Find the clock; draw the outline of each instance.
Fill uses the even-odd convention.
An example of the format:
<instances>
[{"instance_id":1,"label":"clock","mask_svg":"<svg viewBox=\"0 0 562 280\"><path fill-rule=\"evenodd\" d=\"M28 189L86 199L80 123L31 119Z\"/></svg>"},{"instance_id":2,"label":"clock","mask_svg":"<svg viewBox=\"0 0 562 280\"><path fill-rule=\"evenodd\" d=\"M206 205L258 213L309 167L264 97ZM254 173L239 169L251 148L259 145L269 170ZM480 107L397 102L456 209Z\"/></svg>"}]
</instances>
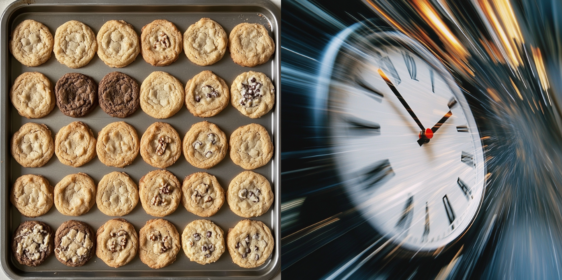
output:
<instances>
[{"instance_id":1,"label":"clock","mask_svg":"<svg viewBox=\"0 0 562 280\"><path fill-rule=\"evenodd\" d=\"M469 229L480 209L485 191L486 168L481 140L474 117L467 102L460 89L442 63L420 44L398 32L374 32L359 23L339 33L327 47L322 63L316 98L316 106L324 109L316 112L317 128L322 130L322 138L328 141L333 160L335 171L351 201L371 226L384 237L407 251L420 252L434 252L453 244Z\"/></svg>"}]
</instances>

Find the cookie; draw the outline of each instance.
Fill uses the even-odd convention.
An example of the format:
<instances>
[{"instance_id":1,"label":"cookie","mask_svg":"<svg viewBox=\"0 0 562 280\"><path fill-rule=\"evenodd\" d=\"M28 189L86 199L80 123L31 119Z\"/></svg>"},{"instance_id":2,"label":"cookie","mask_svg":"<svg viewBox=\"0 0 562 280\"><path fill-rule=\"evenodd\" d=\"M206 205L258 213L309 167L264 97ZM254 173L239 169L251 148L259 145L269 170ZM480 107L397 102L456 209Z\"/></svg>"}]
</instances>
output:
<instances>
[{"instance_id":1,"label":"cookie","mask_svg":"<svg viewBox=\"0 0 562 280\"><path fill-rule=\"evenodd\" d=\"M221 112L228 105L230 97L228 87L224 80L211 72L212 71L205 70L195 76L187 82L185 90L186 95L185 97L185 101L187 108L194 116L207 118L214 116Z\"/></svg>"},{"instance_id":2,"label":"cookie","mask_svg":"<svg viewBox=\"0 0 562 280\"><path fill-rule=\"evenodd\" d=\"M191 25L184 34L183 39L184 50L186 55L190 61L200 66L206 66L211 65L221 60L225 53L228 43L228 38L226 33L220 24L208 18L203 18Z\"/></svg>"},{"instance_id":3,"label":"cookie","mask_svg":"<svg viewBox=\"0 0 562 280\"><path fill-rule=\"evenodd\" d=\"M269 258L275 246L273 237L269 228L263 223L259 221L247 220L242 220L234 228L229 231L227 241L228 250L234 262L241 267L246 268L255 268L265 263Z\"/></svg>"},{"instance_id":4,"label":"cookie","mask_svg":"<svg viewBox=\"0 0 562 280\"><path fill-rule=\"evenodd\" d=\"M55 206L60 213L67 216L79 216L88 212L94 205L96 201L96 186L92 178L88 175L84 173L77 173L65 176L55 187L54 192L54 198Z\"/></svg>"},{"instance_id":5,"label":"cookie","mask_svg":"<svg viewBox=\"0 0 562 280\"><path fill-rule=\"evenodd\" d=\"M36 221L26 221L19 225L14 234L12 245L12 250L15 258L20 264L28 266L37 266L43 263L52 252L53 250L53 239L54 233L50 226L42 222Z\"/></svg>"},{"instance_id":6,"label":"cookie","mask_svg":"<svg viewBox=\"0 0 562 280\"><path fill-rule=\"evenodd\" d=\"M234 107L244 115L253 118L259 118L269 112L273 108L275 101L275 89L270 79L265 74L258 72L249 71L241 74L236 78L231 87L231 102Z\"/></svg>"},{"instance_id":7,"label":"cookie","mask_svg":"<svg viewBox=\"0 0 562 280\"><path fill-rule=\"evenodd\" d=\"M204 121L192 125L190 129L186 134L183 141L183 150L186 160L192 165L199 168L207 169L212 167L219 163L227 155L228 148L226 135L214 124Z\"/></svg>"},{"instance_id":8,"label":"cookie","mask_svg":"<svg viewBox=\"0 0 562 280\"><path fill-rule=\"evenodd\" d=\"M231 210L237 215L245 218L256 217L260 216L267 212L273 203L274 196L269 181L263 176L257 173L250 171L244 171L235 177L231 182L228 189L227 199Z\"/></svg>"},{"instance_id":9,"label":"cookie","mask_svg":"<svg viewBox=\"0 0 562 280\"><path fill-rule=\"evenodd\" d=\"M180 32L174 24L166 20L154 20L154 21L144 26L141 31L141 42L142 48L141 53L145 61L154 66L165 66L170 64L177 60L182 50L182 36Z\"/></svg>"},{"instance_id":10,"label":"cookie","mask_svg":"<svg viewBox=\"0 0 562 280\"><path fill-rule=\"evenodd\" d=\"M150 74L143 82L141 86L141 107L144 112L153 118L162 119L168 118L176 114L182 107L184 100L184 93L183 84L173 76L165 72L159 71L155 71Z\"/></svg>"},{"instance_id":11,"label":"cookie","mask_svg":"<svg viewBox=\"0 0 562 280\"><path fill-rule=\"evenodd\" d=\"M99 84L99 91L98 93L100 106L104 112L113 117L124 118L134 113L139 108L140 100L140 91L138 83L132 77L120 72L113 72L104 76Z\"/></svg>"},{"instance_id":12,"label":"cookie","mask_svg":"<svg viewBox=\"0 0 562 280\"><path fill-rule=\"evenodd\" d=\"M57 105L60 111L67 116L72 117L83 117L94 109L97 103L97 84L91 77L78 73L67 73L58 80L55 87L55 90Z\"/></svg>"},{"instance_id":13,"label":"cookie","mask_svg":"<svg viewBox=\"0 0 562 280\"><path fill-rule=\"evenodd\" d=\"M22 215L33 218L46 214L51 208L53 204L53 188L47 179L44 176L28 174L29 175L24 175L18 178L14 184L11 191L10 198L11 203L15 206Z\"/></svg>"},{"instance_id":14,"label":"cookie","mask_svg":"<svg viewBox=\"0 0 562 280\"><path fill-rule=\"evenodd\" d=\"M215 215L224 203L224 191L217 180L216 177L205 172L197 172L186 177L182 186L182 202L187 211L201 217L209 217Z\"/></svg>"},{"instance_id":15,"label":"cookie","mask_svg":"<svg viewBox=\"0 0 562 280\"><path fill-rule=\"evenodd\" d=\"M141 261L151 268L156 269L162 268L167 266L174 262L181 248L180 243L180 236L175 226L171 223L163 219L154 219L147 221L144 227L141 228L139 233L140 251L139 253Z\"/></svg>"},{"instance_id":16,"label":"cookie","mask_svg":"<svg viewBox=\"0 0 562 280\"><path fill-rule=\"evenodd\" d=\"M55 236L55 247L54 252L57 259L63 264L70 267L77 267L85 265L95 254L95 232L89 225L83 222L73 220L69 220L61 224L57 230Z\"/></svg>"},{"instance_id":17,"label":"cookie","mask_svg":"<svg viewBox=\"0 0 562 280\"><path fill-rule=\"evenodd\" d=\"M123 172L112 172L105 175L98 183L96 199L97 206L100 211L106 215L111 216L123 216L128 214L137 206L139 198L138 188L135 182L131 179L127 173Z\"/></svg>"},{"instance_id":18,"label":"cookie","mask_svg":"<svg viewBox=\"0 0 562 280\"><path fill-rule=\"evenodd\" d=\"M33 20L24 20L13 30L10 42L10 51L19 62L26 66L31 67L39 66L49 60L53 47L53 37L48 28L41 23Z\"/></svg>"},{"instance_id":19,"label":"cookie","mask_svg":"<svg viewBox=\"0 0 562 280\"><path fill-rule=\"evenodd\" d=\"M241 23L234 27L229 36L229 45L231 57L236 64L247 67L251 67L266 63L275 51L275 44L273 40L269 35L267 30L262 24Z\"/></svg>"},{"instance_id":20,"label":"cookie","mask_svg":"<svg viewBox=\"0 0 562 280\"><path fill-rule=\"evenodd\" d=\"M109 266L116 268L123 266L133 260L138 250L138 235L133 225L123 219L117 218L108 221L97 230L96 256L101 259Z\"/></svg>"},{"instance_id":21,"label":"cookie","mask_svg":"<svg viewBox=\"0 0 562 280\"><path fill-rule=\"evenodd\" d=\"M263 126L256 124L250 124L237 128L232 134L230 140L230 156L234 163L248 170L259 168L267 164L273 156L273 145L268 132Z\"/></svg>"},{"instance_id":22,"label":"cookie","mask_svg":"<svg viewBox=\"0 0 562 280\"><path fill-rule=\"evenodd\" d=\"M158 217L164 217L174 212L177 208L181 199L181 185L175 175L165 170L155 170L150 172L141 178L139 184L139 195L142 206L147 214Z\"/></svg>"},{"instance_id":23,"label":"cookie","mask_svg":"<svg viewBox=\"0 0 562 280\"><path fill-rule=\"evenodd\" d=\"M119 68L125 67L135 60L140 51L139 38L133 27L133 26L122 20L110 20L103 25L98 32L97 37L98 50L97 53L100 58L108 67Z\"/></svg>"},{"instance_id":24,"label":"cookie","mask_svg":"<svg viewBox=\"0 0 562 280\"><path fill-rule=\"evenodd\" d=\"M143 160L150 165L157 168L165 168L174 164L179 158L182 152L182 144L180 136L172 126L166 123L156 122L148 127L144 134L142 135L140 147Z\"/></svg>"},{"instance_id":25,"label":"cookie","mask_svg":"<svg viewBox=\"0 0 562 280\"><path fill-rule=\"evenodd\" d=\"M10 95L12 103L20 115L27 118L41 118L48 115L53 109L56 102L54 92L52 89L52 84L46 76L38 72L25 72L16 79L11 89Z\"/></svg>"},{"instance_id":26,"label":"cookie","mask_svg":"<svg viewBox=\"0 0 562 280\"><path fill-rule=\"evenodd\" d=\"M137 156L139 151L139 140L135 129L127 123L120 121L122 122L115 122L107 125L99 132L96 149L98 157L102 163L103 163L107 166L118 167L123 167L132 163Z\"/></svg>"},{"instance_id":27,"label":"cookie","mask_svg":"<svg viewBox=\"0 0 562 280\"><path fill-rule=\"evenodd\" d=\"M96 143L96 139L92 131L87 124L79 121L71 123L68 125L61 128L57 134L55 140L55 153L60 162L66 165L74 167L78 167L85 164L95 157Z\"/></svg>"},{"instance_id":28,"label":"cookie","mask_svg":"<svg viewBox=\"0 0 562 280\"><path fill-rule=\"evenodd\" d=\"M55 33L54 52L56 58L60 63L72 68L80 68L87 65L97 52L97 47L96 36L90 27L81 22L75 20L71 20L58 27Z\"/></svg>"},{"instance_id":29,"label":"cookie","mask_svg":"<svg viewBox=\"0 0 562 280\"><path fill-rule=\"evenodd\" d=\"M47 126L43 124L31 123L26 123L16 132L12 138L11 147L11 151L12 155L17 162L24 167L40 167L46 164L50 160L54 153L54 145L51 132Z\"/></svg>"},{"instance_id":30,"label":"cookie","mask_svg":"<svg viewBox=\"0 0 562 280\"><path fill-rule=\"evenodd\" d=\"M211 221L207 220L195 220L186 226L182 234L182 244L184 252L191 261L196 262L203 265L215 262L221 257L225 250L225 239L223 230Z\"/></svg>"}]
</instances>

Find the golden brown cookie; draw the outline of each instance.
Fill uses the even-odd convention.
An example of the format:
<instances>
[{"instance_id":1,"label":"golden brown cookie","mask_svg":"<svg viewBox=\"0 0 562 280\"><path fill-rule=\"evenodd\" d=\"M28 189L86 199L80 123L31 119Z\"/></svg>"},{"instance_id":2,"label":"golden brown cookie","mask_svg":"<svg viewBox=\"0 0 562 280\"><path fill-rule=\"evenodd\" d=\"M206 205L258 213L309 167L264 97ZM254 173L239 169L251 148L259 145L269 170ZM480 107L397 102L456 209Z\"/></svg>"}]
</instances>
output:
<instances>
[{"instance_id":1,"label":"golden brown cookie","mask_svg":"<svg viewBox=\"0 0 562 280\"><path fill-rule=\"evenodd\" d=\"M205 118L215 116L228 106L230 98L228 86L223 79L217 76L210 71L205 70L195 76L187 82L185 90L185 102L188 109L194 116Z\"/></svg>"},{"instance_id":2,"label":"golden brown cookie","mask_svg":"<svg viewBox=\"0 0 562 280\"><path fill-rule=\"evenodd\" d=\"M22 176L17 179L12 188L10 196L10 200L22 215L33 218L46 214L51 208L53 204L53 196L54 189L45 177L38 175L27 174Z\"/></svg>"},{"instance_id":3,"label":"golden brown cookie","mask_svg":"<svg viewBox=\"0 0 562 280\"><path fill-rule=\"evenodd\" d=\"M103 25L98 32L97 37L98 50L97 53L101 60L110 67L119 68L125 67L135 60L140 51L139 38L133 27L133 26L122 20L110 20Z\"/></svg>"},{"instance_id":4,"label":"golden brown cookie","mask_svg":"<svg viewBox=\"0 0 562 280\"><path fill-rule=\"evenodd\" d=\"M84 173L78 173L65 176L55 187L54 192L54 200L56 208L61 214L69 216L79 216L88 212L94 205L96 201L96 185L91 177Z\"/></svg>"},{"instance_id":5,"label":"golden brown cookie","mask_svg":"<svg viewBox=\"0 0 562 280\"><path fill-rule=\"evenodd\" d=\"M229 185L227 199L231 210L239 216L246 218L257 217L262 215L268 211L273 202L274 196L269 181L263 176L252 171L244 171L234 178Z\"/></svg>"},{"instance_id":6,"label":"golden brown cookie","mask_svg":"<svg viewBox=\"0 0 562 280\"><path fill-rule=\"evenodd\" d=\"M147 213L147 214L158 217L164 217L174 212L180 203L182 193L181 190L181 184L174 174L165 170L154 170L142 177L139 183L139 193L142 206Z\"/></svg>"},{"instance_id":7,"label":"golden brown cookie","mask_svg":"<svg viewBox=\"0 0 562 280\"><path fill-rule=\"evenodd\" d=\"M273 145L268 132L263 126L256 124L250 124L237 128L232 134L230 140L230 156L234 163L248 170L259 168L267 164L273 156Z\"/></svg>"},{"instance_id":8,"label":"golden brown cookie","mask_svg":"<svg viewBox=\"0 0 562 280\"><path fill-rule=\"evenodd\" d=\"M180 241L180 236L175 226L171 223L163 219L154 219L147 221L144 227L141 228L139 233L140 251L140 260L151 268L156 269L162 268L167 266L174 262L181 248Z\"/></svg>"},{"instance_id":9,"label":"golden brown cookie","mask_svg":"<svg viewBox=\"0 0 562 280\"><path fill-rule=\"evenodd\" d=\"M96 139L92 131L84 122L76 121L60 129L55 138L55 153L60 162L66 165L76 167L82 166L95 157L96 143Z\"/></svg>"},{"instance_id":10,"label":"golden brown cookie","mask_svg":"<svg viewBox=\"0 0 562 280\"><path fill-rule=\"evenodd\" d=\"M133 225L123 219L117 218L108 221L97 230L96 256L101 259L109 266L116 268L123 266L133 260L138 250L138 235Z\"/></svg>"},{"instance_id":11,"label":"golden brown cookie","mask_svg":"<svg viewBox=\"0 0 562 280\"><path fill-rule=\"evenodd\" d=\"M108 166L119 167L123 167L132 163L138 154L139 150L139 140L135 128L124 122L116 122L109 124L99 132L97 144L96 148L98 157L102 163Z\"/></svg>"},{"instance_id":12,"label":"golden brown cookie","mask_svg":"<svg viewBox=\"0 0 562 280\"><path fill-rule=\"evenodd\" d=\"M170 64L177 60L182 50L182 35L175 25L173 23L166 20L154 20L154 21L144 26L141 31L142 56L146 62L154 66L165 66Z\"/></svg>"},{"instance_id":13,"label":"golden brown cookie","mask_svg":"<svg viewBox=\"0 0 562 280\"><path fill-rule=\"evenodd\" d=\"M142 137L140 146L141 150L141 155L144 161L154 167L161 168L165 168L174 164L179 158L182 152L182 144L180 136L172 126L166 123L158 122L148 127Z\"/></svg>"},{"instance_id":14,"label":"golden brown cookie","mask_svg":"<svg viewBox=\"0 0 562 280\"><path fill-rule=\"evenodd\" d=\"M155 71L150 74L143 82L141 86L140 97L140 104L143 111L152 117L160 119L168 118L176 114L182 107L184 99L184 93L183 84L173 76L165 72L159 71Z\"/></svg>"},{"instance_id":15,"label":"golden brown cookie","mask_svg":"<svg viewBox=\"0 0 562 280\"><path fill-rule=\"evenodd\" d=\"M215 215L220 209L224 203L224 191L217 180L216 177L205 172L197 172L186 177L182 186L182 201L185 208L190 212L201 217L209 217Z\"/></svg>"},{"instance_id":16,"label":"golden brown cookie","mask_svg":"<svg viewBox=\"0 0 562 280\"><path fill-rule=\"evenodd\" d=\"M226 33L220 24L208 18L203 18L191 25L184 34L183 39L184 50L186 55L190 61L200 66L206 66L211 65L221 60L225 53L228 43L228 38Z\"/></svg>"},{"instance_id":17,"label":"golden brown cookie","mask_svg":"<svg viewBox=\"0 0 562 280\"><path fill-rule=\"evenodd\" d=\"M87 65L97 52L97 43L95 34L90 27L81 22L75 20L71 20L63 24L57 28L55 35L54 51L56 59L61 63L71 68L80 68Z\"/></svg>"},{"instance_id":18,"label":"golden brown cookie","mask_svg":"<svg viewBox=\"0 0 562 280\"><path fill-rule=\"evenodd\" d=\"M194 124L186 134L183 141L183 150L186 160L192 165L199 168L207 169L214 166L224 159L228 150L227 139L225 134L214 124L205 121Z\"/></svg>"},{"instance_id":19,"label":"golden brown cookie","mask_svg":"<svg viewBox=\"0 0 562 280\"><path fill-rule=\"evenodd\" d=\"M46 76L38 72L26 72L17 77L13 85L10 94L12 103L20 115L27 118L41 118L49 114L53 109L56 102L52 84Z\"/></svg>"},{"instance_id":20,"label":"golden brown cookie","mask_svg":"<svg viewBox=\"0 0 562 280\"><path fill-rule=\"evenodd\" d=\"M207 220L195 220L186 226L182 234L182 245L184 252L189 258L192 261L203 265L215 262L221 257L225 250L225 238L223 230L211 221Z\"/></svg>"},{"instance_id":21,"label":"golden brown cookie","mask_svg":"<svg viewBox=\"0 0 562 280\"><path fill-rule=\"evenodd\" d=\"M273 251L275 244L273 237L269 228L263 223L259 221L247 220L242 220L234 228L229 231L227 239L227 244L229 252L234 262L241 267L246 268L252 268L257 267L265 263Z\"/></svg>"},{"instance_id":22,"label":"golden brown cookie","mask_svg":"<svg viewBox=\"0 0 562 280\"><path fill-rule=\"evenodd\" d=\"M269 112L273 108L275 101L275 90L273 85L269 78L264 73L250 71L241 74L236 78L231 87L231 102L234 107L244 115L253 118L259 118Z\"/></svg>"},{"instance_id":23,"label":"golden brown cookie","mask_svg":"<svg viewBox=\"0 0 562 280\"><path fill-rule=\"evenodd\" d=\"M99 210L106 215L111 216L123 216L128 214L136 207L139 199L138 188L135 182L131 179L127 173L123 172L112 172L105 175L100 181L97 189L96 202Z\"/></svg>"},{"instance_id":24,"label":"golden brown cookie","mask_svg":"<svg viewBox=\"0 0 562 280\"><path fill-rule=\"evenodd\" d=\"M275 50L275 43L264 26L260 24L242 23L234 27L229 36L229 45L231 56L235 63L247 67L252 67L268 62Z\"/></svg>"},{"instance_id":25,"label":"golden brown cookie","mask_svg":"<svg viewBox=\"0 0 562 280\"><path fill-rule=\"evenodd\" d=\"M39 66L50 59L53 48L53 37L48 28L41 23L33 20L24 20L13 30L10 42L10 51L19 62L26 66L31 67Z\"/></svg>"},{"instance_id":26,"label":"golden brown cookie","mask_svg":"<svg viewBox=\"0 0 562 280\"><path fill-rule=\"evenodd\" d=\"M65 265L71 267L77 267L85 265L95 254L95 246L96 238L95 231L87 224L80 221L70 220L61 224L57 230L55 236L55 248L54 250L56 258Z\"/></svg>"},{"instance_id":27,"label":"golden brown cookie","mask_svg":"<svg viewBox=\"0 0 562 280\"><path fill-rule=\"evenodd\" d=\"M12 138L12 144L11 149L12 155L17 162L24 167L40 167L46 164L50 159L54 153L54 144L51 132L47 126L43 124L31 123L26 123L16 132Z\"/></svg>"}]
</instances>

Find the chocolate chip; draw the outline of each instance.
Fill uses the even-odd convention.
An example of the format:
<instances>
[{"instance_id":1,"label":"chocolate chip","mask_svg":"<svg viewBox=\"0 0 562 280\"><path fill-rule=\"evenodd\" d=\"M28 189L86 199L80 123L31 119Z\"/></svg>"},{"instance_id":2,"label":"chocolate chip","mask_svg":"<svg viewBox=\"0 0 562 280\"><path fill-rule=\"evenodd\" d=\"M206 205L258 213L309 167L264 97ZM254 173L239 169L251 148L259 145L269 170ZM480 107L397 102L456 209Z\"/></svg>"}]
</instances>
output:
<instances>
[{"instance_id":1,"label":"chocolate chip","mask_svg":"<svg viewBox=\"0 0 562 280\"><path fill-rule=\"evenodd\" d=\"M201 249L203 252L204 252L208 251L208 247L204 245L203 245Z\"/></svg>"},{"instance_id":2,"label":"chocolate chip","mask_svg":"<svg viewBox=\"0 0 562 280\"><path fill-rule=\"evenodd\" d=\"M250 248L246 248L245 252L248 253L252 252L251 251L251 249Z\"/></svg>"},{"instance_id":3,"label":"chocolate chip","mask_svg":"<svg viewBox=\"0 0 562 280\"><path fill-rule=\"evenodd\" d=\"M202 145L203 144L199 141L195 141L193 145L193 146L195 149L199 149Z\"/></svg>"},{"instance_id":4,"label":"chocolate chip","mask_svg":"<svg viewBox=\"0 0 562 280\"><path fill-rule=\"evenodd\" d=\"M212 243L211 245L210 243L209 248L209 252L213 252L215 249Z\"/></svg>"},{"instance_id":5,"label":"chocolate chip","mask_svg":"<svg viewBox=\"0 0 562 280\"><path fill-rule=\"evenodd\" d=\"M210 196L209 195L205 201L205 203L212 202L213 200L214 199Z\"/></svg>"},{"instance_id":6,"label":"chocolate chip","mask_svg":"<svg viewBox=\"0 0 562 280\"><path fill-rule=\"evenodd\" d=\"M163 253L167 251L169 249L164 246L162 246L160 250L161 253Z\"/></svg>"},{"instance_id":7,"label":"chocolate chip","mask_svg":"<svg viewBox=\"0 0 562 280\"><path fill-rule=\"evenodd\" d=\"M206 254L205 256L206 258L210 258L212 256L210 254Z\"/></svg>"},{"instance_id":8,"label":"chocolate chip","mask_svg":"<svg viewBox=\"0 0 562 280\"><path fill-rule=\"evenodd\" d=\"M255 77L254 76L251 80L252 83L255 83L256 81Z\"/></svg>"},{"instance_id":9,"label":"chocolate chip","mask_svg":"<svg viewBox=\"0 0 562 280\"><path fill-rule=\"evenodd\" d=\"M260 250L259 249L256 245L254 250L256 251Z\"/></svg>"},{"instance_id":10,"label":"chocolate chip","mask_svg":"<svg viewBox=\"0 0 562 280\"><path fill-rule=\"evenodd\" d=\"M238 194L240 198L246 198L248 190L246 189L241 189Z\"/></svg>"},{"instance_id":11,"label":"chocolate chip","mask_svg":"<svg viewBox=\"0 0 562 280\"><path fill-rule=\"evenodd\" d=\"M260 257L259 254L256 254L255 260L257 261L259 258Z\"/></svg>"},{"instance_id":12,"label":"chocolate chip","mask_svg":"<svg viewBox=\"0 0 562 280\"><path fill-rule=\"evenodd\" d=\"M211 231L207 231L206 235L209 239L212 235L212 232Z\"/></svg>"},{"instance_id":13,"label":"chocolate chip","mask_svg":"<svg viewBox=\"0 0 562 280\"><path fill-rule=\"evenodd\" d=\"M152 233L150 236L150 240L154 241L158 240L160 236L160 232L156 233Z\"/></svg>"},{"instance_id":14,"label":"chocolate chip","mask_svg":"<svg viewBox=\"0 0 562 280\"><path fill-rule=\"evenodd\" d=\"M198 102L200 102L201 98L199 95L196 95L195 97L195 101Z\"/></svg>"},{"instance_id":15,"label":"chocolate chip","mask_svg":"<svg viewBox=\"0 0 562 280\"><path fill-rule=\"evenodd\" d=\"M236 250L237 249L240 247L240 243L238 242L235 246Z\"/></svg>"},{"instance_id":16,"label":"chocolate chip","mask_svg":"<svg viewBox=\"0 0 562 280\"><path fill-rule=\"evenodd\" d=\"M206 159L207 158L210 158L212 156L212 152L211 151L207 151L205 154Z\"/></svg>"},{"instance_id":17,"label":"chocolate chip","mask_svg":"<svg viewBox=\"0 0 562 280\"><path fill-rule=\"evenodd\" d=\"M196 241L199 241L200 239L201 238L199 233L194 233L193 236Z\"/></svg>"},{"instance_id":18,"label":"chocolate chip","mask_svg":"<svg viewBox=\"0 0 562 280\"><path fill-rule=\"evenodd\" d=\"M252 237L257 240L258 238L259 240L259 234L257 233Z\"/></svg>"},{"instance_id":19,"label":"chocolate chip","mask_svg":"<svg viewBox=\"0 0 562 280\"><path fill-rule=\"evenodd\" d=\"M244 240L247 244L250 242L250 237L248 234Z\"/></svg>"},{"instance_id":20,"label":"chocolate chip","mask_svg":"<svg viewBox=\"0 0 562 280\"><path fill-rule=\"evenodd\" d=\"M212 144L216 144L216 135L213 133L209 133L208 135L208 139L210 140Z\"/></svg>"}]
</instances>

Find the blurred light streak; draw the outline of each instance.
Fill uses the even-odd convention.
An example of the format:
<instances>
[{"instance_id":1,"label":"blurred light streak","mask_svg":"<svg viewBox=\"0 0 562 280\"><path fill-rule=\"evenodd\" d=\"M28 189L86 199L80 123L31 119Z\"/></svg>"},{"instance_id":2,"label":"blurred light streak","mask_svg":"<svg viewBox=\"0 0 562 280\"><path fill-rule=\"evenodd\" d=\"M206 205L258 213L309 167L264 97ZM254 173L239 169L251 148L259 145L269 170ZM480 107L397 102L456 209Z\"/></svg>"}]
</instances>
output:
<instances>
[{"instance_id":1,"label":"blurred light streak","mask_svg":"<svg viewBox=\"0 0 562 280\"><path fill-rule=\"evenodd\" d=\"M547 75L540 49L535 47L531 46L531 49L536 68L543 90L547 90L550 86L549 84Z\"/></svg>"}]
</instances>

